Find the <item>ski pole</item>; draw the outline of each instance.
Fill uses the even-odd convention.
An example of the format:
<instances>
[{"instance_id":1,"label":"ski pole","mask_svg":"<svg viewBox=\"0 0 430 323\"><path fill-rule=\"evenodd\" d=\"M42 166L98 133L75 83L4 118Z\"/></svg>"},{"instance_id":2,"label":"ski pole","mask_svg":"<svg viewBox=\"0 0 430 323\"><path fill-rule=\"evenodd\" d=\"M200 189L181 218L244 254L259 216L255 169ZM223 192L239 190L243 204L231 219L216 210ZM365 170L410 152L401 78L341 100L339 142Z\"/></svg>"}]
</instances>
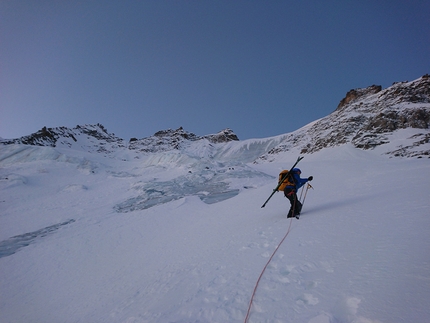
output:
<instances>
[{"instance_id":1,"label":"ski pole","mask_svg":"<svg viewBox=\"0 0 430 323\"><path fill-rule=\"evenodd\" d=\"M310 188L314 189L313 188L308 182L307 185L307 186L304 197L302 204L303 207L307 194L307 193L309 189Z\"/></svg>"},{"instance_id":2,"label":"ski pole","mask_svg":"<svg viewBox=\"0 0 430 323\"><path fill-rule=\"evenodd\" d=\"M299 202L302 198L304 189L304 185L301 190L301 192L299 200Z\"/></svg>"}]
</instances>

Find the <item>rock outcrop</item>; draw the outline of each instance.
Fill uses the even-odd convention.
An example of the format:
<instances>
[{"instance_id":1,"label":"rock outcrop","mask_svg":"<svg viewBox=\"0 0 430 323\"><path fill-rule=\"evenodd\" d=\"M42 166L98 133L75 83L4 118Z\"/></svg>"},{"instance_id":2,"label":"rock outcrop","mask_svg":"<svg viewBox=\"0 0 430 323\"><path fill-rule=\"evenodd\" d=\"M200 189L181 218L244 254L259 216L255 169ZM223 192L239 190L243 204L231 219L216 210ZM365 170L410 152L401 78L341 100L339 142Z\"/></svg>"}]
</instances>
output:
<instances>
[{"instance_id":1,"label":"rock outcrop","mask_svg":"<svg viewBox=\"0 0 430 323\"><path fill-rule=\"evenodd\" d=\"M185 131L182 127L175 130L170 129L158 131L152 136L140 139L133 138L129 144L129 149L147 153L165 151L173 150L173 149L177 150L192 142L206 139L211 143L221 143L235 140L239 140L238 138L231 129L225 129L216 134L202 136L198 136L193 133Z\"/></svg>"}]
</instances>

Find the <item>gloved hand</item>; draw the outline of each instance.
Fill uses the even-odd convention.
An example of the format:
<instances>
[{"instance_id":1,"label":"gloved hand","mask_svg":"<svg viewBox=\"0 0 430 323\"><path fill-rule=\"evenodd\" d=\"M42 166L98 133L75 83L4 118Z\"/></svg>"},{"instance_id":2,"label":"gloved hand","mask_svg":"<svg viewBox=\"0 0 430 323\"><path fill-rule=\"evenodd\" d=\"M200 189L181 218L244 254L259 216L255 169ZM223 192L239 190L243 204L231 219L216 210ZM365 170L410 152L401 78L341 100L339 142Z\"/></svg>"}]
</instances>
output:
<instances>
[{"instance_id":1,"label":"gloved hand","mask_svg":"<svg viewBox=\"0 0 430 323\"><path fill-rule=\"evenodd\" d=\"M313 176L309 176L311 177L308 177L308 181L312 181L313 180Z\"/></svg>"}]
</instances>

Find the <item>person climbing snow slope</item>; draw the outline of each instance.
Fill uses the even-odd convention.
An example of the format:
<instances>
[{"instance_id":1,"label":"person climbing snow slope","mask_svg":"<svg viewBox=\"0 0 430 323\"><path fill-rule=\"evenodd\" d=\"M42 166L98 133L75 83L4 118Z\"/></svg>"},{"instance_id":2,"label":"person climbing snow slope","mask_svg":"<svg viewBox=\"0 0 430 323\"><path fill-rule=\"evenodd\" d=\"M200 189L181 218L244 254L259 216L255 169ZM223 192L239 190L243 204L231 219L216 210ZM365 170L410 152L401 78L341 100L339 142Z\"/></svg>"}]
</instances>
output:
<instances>
[{"instance_id":1,"label":"person climbing snow slope","mask_svg":"<svg viewBox=\"0 0 430 323\"><path fill-rule=\"evenodd\" d=\"M302 204L297 197L297 191L306 183L313 180L313 176L306 178L300 178L301 170L298 168L293 168L290 175L288 170L282 171L279 175L279 182L283 181L278 190L284 192L285 197L289 200L291 205L288 213L287 218L295 217L298 219L302 208Z\"/></svg>"}]
</instances>

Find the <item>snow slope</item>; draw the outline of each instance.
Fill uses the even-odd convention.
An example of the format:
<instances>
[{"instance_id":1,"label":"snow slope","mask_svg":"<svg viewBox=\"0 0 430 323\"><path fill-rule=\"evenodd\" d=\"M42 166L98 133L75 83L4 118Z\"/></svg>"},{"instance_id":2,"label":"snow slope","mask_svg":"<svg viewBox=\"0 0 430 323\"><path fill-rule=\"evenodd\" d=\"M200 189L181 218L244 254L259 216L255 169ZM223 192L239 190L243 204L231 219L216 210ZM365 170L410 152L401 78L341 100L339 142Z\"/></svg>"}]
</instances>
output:
<instances>
[{"instance_id":1,"label":"snow slope","mask_svg":"<svg viewBox=\"0 0 430 323\"><path fill-rule=\"evenodd\" d=\"M202 158L213 148L204 143L185 159L172 152L135 159L136 152L119 151L115 158L73 149L14 145L0 146L0 322L183 322L244 322L254 286L265 264L291 225L289 233L262 277L251 308L249 322L362 323L384 323L429 322L430 312L430 198L429 159L392 158L382 155L387 145L369 151L358 150L347 144L306 155L299 165L304 177L314 175L313 188L308 193L300 220L285 219L289 202L278 192L264 208L260 208L276 184L277 174L297 160L298 152L293 150L275 155L270 163L249 164L251 156L260 154L264 139L245 142L229 142L226 149L210 151L217 159Z\"/></svg>"}]
</instances>

